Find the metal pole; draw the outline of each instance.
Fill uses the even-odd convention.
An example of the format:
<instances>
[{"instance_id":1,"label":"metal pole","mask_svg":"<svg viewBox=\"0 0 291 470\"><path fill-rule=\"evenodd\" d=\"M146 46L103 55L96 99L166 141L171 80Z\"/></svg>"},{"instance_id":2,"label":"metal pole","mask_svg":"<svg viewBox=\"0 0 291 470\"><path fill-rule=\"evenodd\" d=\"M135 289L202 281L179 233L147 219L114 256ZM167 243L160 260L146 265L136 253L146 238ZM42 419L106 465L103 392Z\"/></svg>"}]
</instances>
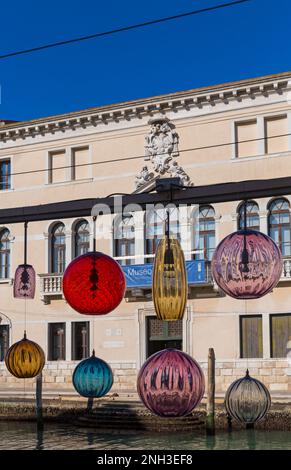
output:
<instances>
[{"instance_id":1,"label":"metal pole","mask_svg":"<svg viewBox=\"0 0 291 470\"><path fill-rule=\"evenodd\" d=\"M36 381L36 408L37 422L37 426L38 430L43 428L43 424L42 395L42 372L37 376Z\"/></svg>"},{"instance_id":2,"label":"metal pole","mask_svg":"<svg viewBox=\"0 0 291 470\"><path fill-rule=\"evenodd\" d=\"M208 357L208 379L207 402L207 406L206 427L206 431L208 435L215 435L215 354L213 348L209 348Z\"/></svg>"}]
</instances>

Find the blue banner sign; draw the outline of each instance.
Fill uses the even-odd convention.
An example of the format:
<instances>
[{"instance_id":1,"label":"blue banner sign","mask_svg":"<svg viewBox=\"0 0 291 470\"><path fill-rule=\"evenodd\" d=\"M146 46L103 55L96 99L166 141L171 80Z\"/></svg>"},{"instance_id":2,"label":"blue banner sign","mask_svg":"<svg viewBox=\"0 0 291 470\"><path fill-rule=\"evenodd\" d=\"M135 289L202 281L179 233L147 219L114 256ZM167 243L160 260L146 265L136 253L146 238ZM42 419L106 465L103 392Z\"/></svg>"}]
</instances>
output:
<instances>
[{"instance_id":1,"label":"blue banner sign","mask_svg":"<svg viewBox=\"0 0 291 470\"><path fill-rule=\"evenodd\" d=\"M152 283L153 264L141 264L139 265L132 265L122 266L122 268L126 278L127 288L135 287L140 288L145 287L143 288L151 287ZM189 285L201 284L206 283L206 279L205 260L194 260L192 261L186 261L187 274L188 280Z\"/></svg>"}]
</instances>

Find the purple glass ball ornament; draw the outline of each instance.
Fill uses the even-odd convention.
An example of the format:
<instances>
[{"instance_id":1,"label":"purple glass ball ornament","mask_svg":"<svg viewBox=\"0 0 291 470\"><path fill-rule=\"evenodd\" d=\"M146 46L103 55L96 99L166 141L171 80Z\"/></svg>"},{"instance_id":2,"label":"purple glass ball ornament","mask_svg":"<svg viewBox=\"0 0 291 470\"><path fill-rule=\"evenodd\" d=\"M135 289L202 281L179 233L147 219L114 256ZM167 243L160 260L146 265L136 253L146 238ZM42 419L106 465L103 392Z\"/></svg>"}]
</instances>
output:
<instances>
[{"instance_id":1,"label":"purple glass ball ornament","mask_svg":"<svg viewBox=\"0 0 291 470\"><path fill-rule=\"evenodd\" d=\"M13 290L14 298L33 299L35 295L35 271L32 265L26 264L22 264L17 267L15 272L14 281L14 288Z\"/></svg>"},{"instance_id":2,"label":"purple glass ball ornament","mask_svg":"<svg viewBox=\"0 0 291 470\"><path fill-rule=\"evenodd\" d=\"M137 390L141 400L146 407L155 414L164 417L179 417L188 415L200 402L204 394L205 386L204 375L198 363L187 354L181 351L174 349L165 349L152 355L143 365L138 375L137 384Z\"/></svg>"},{"instance_id":3,"label":"purple glass ball ornament","mask_svg":"<svg viewBox=\"0 0 291 470\"><path fill-rule=\"evenodd\" d=\"M218 286L228 295L237 299L254 299L259 298L267 294L276 286L280 279L283 266L283 262L280 250L270 237L258 231L252 230L240 230L229 235L222 240L217 247L214 253L211 265L212 275Z\"/></svg>"}]
</instances>

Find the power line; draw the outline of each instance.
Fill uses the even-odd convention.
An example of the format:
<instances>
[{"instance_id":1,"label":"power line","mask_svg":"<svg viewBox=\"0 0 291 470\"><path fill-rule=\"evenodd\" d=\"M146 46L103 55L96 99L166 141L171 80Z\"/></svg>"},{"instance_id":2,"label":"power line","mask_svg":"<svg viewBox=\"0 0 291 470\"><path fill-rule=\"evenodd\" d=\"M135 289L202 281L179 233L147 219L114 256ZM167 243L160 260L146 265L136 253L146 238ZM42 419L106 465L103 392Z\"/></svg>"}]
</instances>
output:
<instances>
[{"instance_id":1,"label":"power line","mask_svg":"<svg viewBox=\"0 0 291 470\"><path fill-rule=\"evenodd\" d=\"M200 9L175 15L131 25L126 26L85 36L57 42L43 45L28 49L12 52L5 54L0 55L0 59L5 59L11 57L32 53L38 51L61 46L106 36L113 34L119 33L149 26L190 16L216 10L233 6L251 1L252 0L238 0L236 1L222 4L210 7Z\"/></svg>"},{"instance_id":2,"label":"power line","mask_svg":"<svg viewBox=\"0 0 291 470\"><path fill-rule=\"evenodd\" d=\"M57 167L41 169L32 170L20 172L9 173L5 175L5 178L12 176L18 176L22 175L39 173L43 172L47 172L72 168L75 168L91 166L128 161L140 159L145 159L145 154L141 155L117 158L95 162L84 163L75 165L69 165ZM264 137L246 140L229 142L198 147L182 149L178 151L181 153L192 151L196 151L214 148L218 148L226 146L230 146L235 145L252 142L264 140L290 136L291 133L282 134L268 137L268 138ZM1 183L1 176L0 181Z\"/></svg>"}]
</instances>

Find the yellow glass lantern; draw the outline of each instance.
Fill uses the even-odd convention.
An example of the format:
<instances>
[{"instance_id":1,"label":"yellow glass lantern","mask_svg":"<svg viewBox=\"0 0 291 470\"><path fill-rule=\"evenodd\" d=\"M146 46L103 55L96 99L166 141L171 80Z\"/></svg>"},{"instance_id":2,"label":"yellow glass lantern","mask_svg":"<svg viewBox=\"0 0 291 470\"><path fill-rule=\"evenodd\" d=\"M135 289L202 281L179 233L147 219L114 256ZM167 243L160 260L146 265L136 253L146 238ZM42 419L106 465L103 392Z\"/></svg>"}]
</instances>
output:
<instances>
[{"instance_id":1,"label":"yellow glass lantern","mask_svg":"<svg viewBox=\"0 0 291 470\"><path fill-rule=\"evenodd\" d=\"M45 356L43 351L41 347L36 343L32 341L27 339L25 332L23 339L13 344L8 350L5 357L5 363L8 370L11 374L18 378L32 378L38 375L42 370L44 366L45 362Z\"/></svg>"},{"instance_id":2,"label":"yellow glass lantern","mask_svg":"<svg viewBox=\"0 0 291 470\"><path fill-rule=\"evenodd\" d=\"M155 309L158 319L168 321L180 320L183 317L187 300L187 276L184 255L183 251L178 240L167 233L164 238L160 241L156 251L154 263L152 291Z\"/></svg>"}]
</instances>

